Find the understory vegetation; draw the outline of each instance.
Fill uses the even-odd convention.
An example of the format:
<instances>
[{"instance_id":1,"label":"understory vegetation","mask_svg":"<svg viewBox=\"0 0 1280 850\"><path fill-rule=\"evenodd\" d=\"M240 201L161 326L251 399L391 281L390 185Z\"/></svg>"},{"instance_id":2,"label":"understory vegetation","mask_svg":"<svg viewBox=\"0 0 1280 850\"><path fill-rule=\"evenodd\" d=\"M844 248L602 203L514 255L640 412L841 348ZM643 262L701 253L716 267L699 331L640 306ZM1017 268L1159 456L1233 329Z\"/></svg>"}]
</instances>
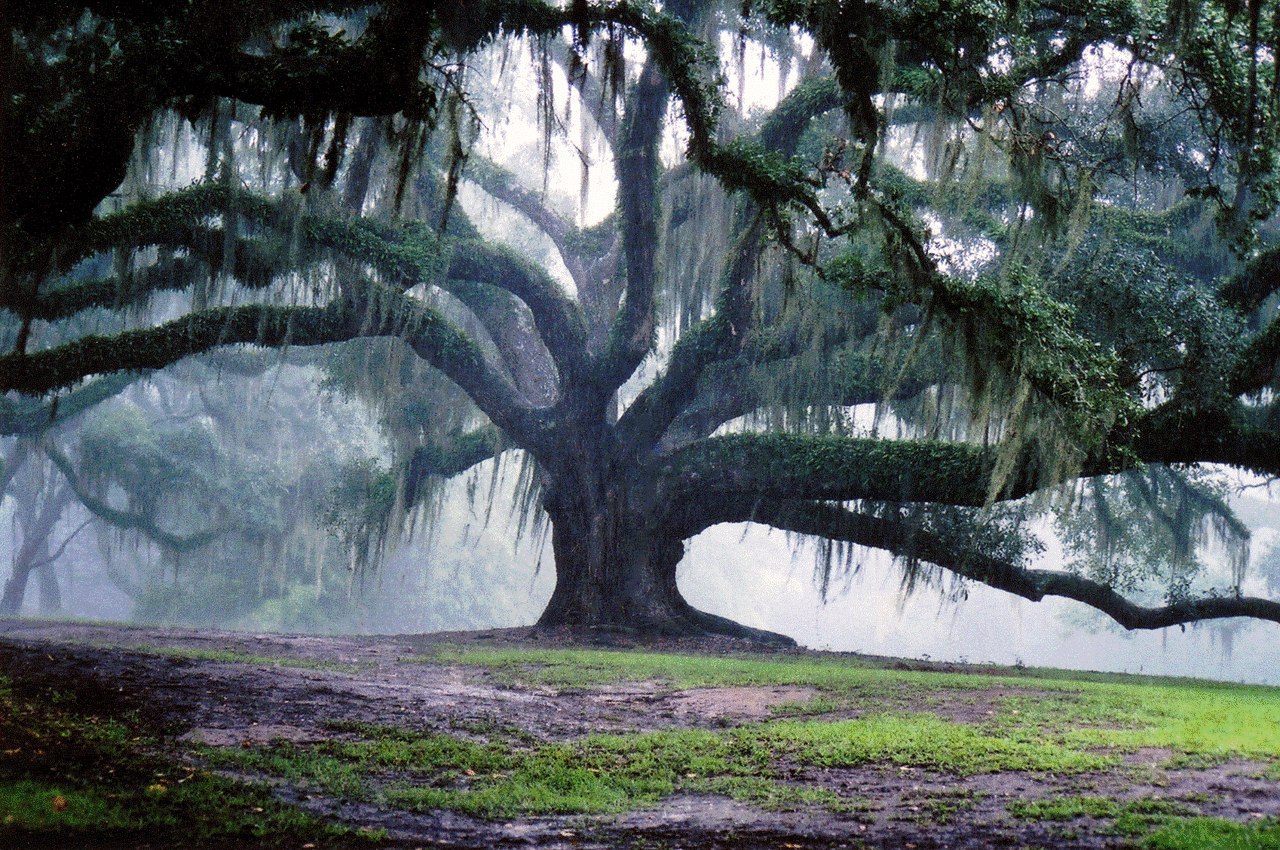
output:
<instances>
[{"instance_id":1,"label":"understory vegetation","mask_svg":"<svg viewBox=\"0 0 1280 850\"><path fill-rule=\"evenodd\" d=\"M1008 824L1036 824L1062 837L1088 832L1128 846L1157 850L1280 847L1280 820L1259 815L1242 820L1219 816L1221 793L1168 788L1170 776L1232 767L1259 781L1280 782L1280 688L1031 669L914 669L854 657L733 655L720 657L589 649L520 649L441 646L396 662L404 671L444 665L544 699L589 698L643 685L650 700L736 689L792 689L795 697L770 704L767 716L566 737L526 729L517 715L500 722L441 722L419 717L395 727L334 716L322 719L323 734L309 740L248 740L225 746L174 743L180 728L158 730L136 711L113 711L101 694L42 692L5 680L0 695L0 838L27 841L193 836L215 843L291 846L378 842L384 834L333 825L278 802L267 788L283 783L294 799L329 799L412 813L448 810L490 821L546 816L564 818L570 833L602 828L614 817L663 805L670 798L724 797L761 812L813 812L854 825L888 821L934 828L982 814ZM323 663L236 653L150 652L209 663L323 669ZM991 783L1003 775L1065 784L1071 791L1021 797ZM901 782L901 798L891 805L872 788ZM369 668L341 664L333 676Z\"/></svg>"}]
</instances>

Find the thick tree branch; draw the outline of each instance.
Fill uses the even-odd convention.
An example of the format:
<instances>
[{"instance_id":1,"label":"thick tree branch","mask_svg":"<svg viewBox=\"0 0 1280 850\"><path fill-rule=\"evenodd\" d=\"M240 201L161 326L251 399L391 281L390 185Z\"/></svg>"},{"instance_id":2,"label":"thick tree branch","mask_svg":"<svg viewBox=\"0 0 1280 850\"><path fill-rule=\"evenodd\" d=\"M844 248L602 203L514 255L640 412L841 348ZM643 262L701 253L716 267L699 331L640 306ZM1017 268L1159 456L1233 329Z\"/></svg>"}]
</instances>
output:
<instances>
[{"instance_id":1,"label":"thick tree branch","mask_svg":"<svg viewBox=\"0 0 1280 850\"><path fill-rule=\"evenodd\" d=\"M434 443L417 448L407 463L404 474L405 500L409 505L417 501L427 479L431 477L450 478L500 454L510 447L510 443L498 428L487 427L454 436L448 443Z\"/></svg>"},{"instance_id":2,"label":"thick tree branch","mask_svg":"<svg viewBox=\"0 0 1280 850\"><path fill-rule=\"evenodd\" d=\"M508 205L528 219L552 241L568 268L576 286L581 287L582 264L574 251L570 251L570 240L577 229L547 205L544 196L521 185L517 177L491 161L476 155L469 158L465 178L472 181L488 195Z\"/></svg>"},{"instance_id":3,"label":"thick tree branch","mask_svg":"<svg viewBox=\"0 0 1280 850\"><path fill-rule=\"evenodd\" d=\"M187 535L176 534L160 528L153 519L142 514L118 509L94 495L79 477L71 460L54 445L45 446L45 453L58 468L81 504L95 516L124 531L136 531L176 553L193 551L211 543L232 529L225 527L217 527Z\"/></svg>"},{"instance_id":4,"label":"thick tree branch","mask_svg":"<svg viewBox=\"0 0 1280 850\"><path fill-rule=\"evenodd\" d=\"M586 368L586 326L580 310L554 280L541 269L529 263L511 251L476 240L457 243L452 250L447 272L448 286L464 301L478 299L480 293L462 293L457 288L459 283L467 281L484 283L512 293L529 307L542 340L558 366L563 380L570 380L582 374Z\"/></svg>"},{"instance_id":5,"label":"thick tree branch","mask_svg":"<svg viewBox=\"0 0 1280 850\"><path fill-rule=\"evenodd\" d=\"M932 563L964 577L1036 602L1050 595L1076 600L1105 613L1126 629L1154 629L1219 618L1244 617L1280 622L1280 602L1256 597L1216 596L1180 600L1167 605L1148 607L1131 602L1105 584L1069 573L1025 568L978 552L967 550L906 522L874 517L829 505L767 500L743 506L734 521L756 521L785 530L886 550L895 556Z\"/></svg>"},{"instance_id":6,"label":"thick tree branch","mask_svg":"<svg viewBox=\"0 0 1280 850\"><path fill-rule=\"evenodd\" d=\"M496 349L501 364L525 399L535 407L548 407L554 403L558 387L558 375L555 363L538 332L527 305L510 293L478 282L453 280L443 282L441 288L453 295L472 312L479 324L472 332L478 339L486 335Z\"/></svg>"},{"instance_id":7,"label":"thick tree branch","mask_svg":"<svg viewBox=\"0 0 1280 850\"><path fill-rule=\"evenodd\" d=\"M1172 402L1146 413L1124 434L1113 437L1119 445L1127 445L1135 457L1144 461L1169 464L1186 463L1220 463L1271 476L1280 475L1280 433L1272 423L1262 420L1254 411L1231 399L1225 408L1213 410L1187 410Z\"/></svg>"},{"instance_id":8,"label":"thick tree branch","mask_svg":"<svg viewBox=\"0 0 1280 850\"><path fill-rule=\"evenodd\" d=\"M779 434L737 434L705 439L673 455L662 469L670 499L711 500L726 496L846 500L865 499L900 502L915 501L977 506L986 504L997 453L974 445L921 440L896 440ZM1011 480L1004 498L1016 498L1034 489L1035 483L1025 476Z\"/></svg>"},{"instance_id":9,"label":"thick tree branch","mask_svg":"<svg viewBox=\"0 0 1280 850\"><path fill-rule=\"evenodd\" d=\"M1230 393L1237 396L1256 393L1268 387L1274 387L1280 372L1280 317L1273 319L1265 328L1248 342L1238 356L1229 376Z\"/></svg>"},{"instance_id":10,"label":"thick tree branch","mask_svg":"<svg viewBox=\"0 0 1280 850\"><path fill-rule=\"evenodd\" d=\"M211 309L150 328L125 332L109 337L91 336L51 349L28 354L0 354L0 391L14 390L35 395L66 386L88 375L161 368L187 356L221 346L244 343L273 347L317 345L365 337L392 336L403 338L418 354L458 384L497 425L510 434L538 434L537 416L511 384L492 370L477 345L438 313L413 299L382 287L370 287L370 298L357 303L347 299L322 307L282 307L258 305Z\"/></svg>"},{"instance_id":11,"label":"thick tree branch","mask_svg":"<svg viewBox=\"0 0 1280 850\"><path fill-rule=\"evenodd\" d=\"M655 332L654 300L657 274L658 210L657 178L659 167L657 144L661 134L669 89L657 63L651 60L645 66L631 98L616 154L618 180L623 264L626 276L626 288L621 309L611 330L606 350L600 360L599 383L610 395L632 374L652 348Z\"/></svg>"}]
</instances>

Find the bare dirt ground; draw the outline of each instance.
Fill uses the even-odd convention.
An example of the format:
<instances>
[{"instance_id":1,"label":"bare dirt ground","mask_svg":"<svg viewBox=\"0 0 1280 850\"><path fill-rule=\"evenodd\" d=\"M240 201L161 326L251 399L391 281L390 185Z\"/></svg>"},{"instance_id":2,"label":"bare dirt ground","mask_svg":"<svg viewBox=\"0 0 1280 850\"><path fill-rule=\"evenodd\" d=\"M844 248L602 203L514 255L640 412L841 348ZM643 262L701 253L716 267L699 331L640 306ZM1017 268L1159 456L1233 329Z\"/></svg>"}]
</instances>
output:
<instances>
[{"instance_id":1,"label":"bare dirt ground","mask_svg":"<svg viewBox=\"0 0 1280 850\"><path fill-rule=\"evenodd\" d=\"M0 673L16 680L49 684L65 691L90 691L104 705L139 712L163 730L177 753L191 742L230 747L279 739L309 742L331 736L333 719L450 733L476 724L514 726L547 741L605 731L628 732L679 727L721 727L766 718L774 705L802 703L817 693L804 687L727 687L672 691L655 683L633 683L572 690L506 685L485 669L410 661L440 643L511 646L534 642L526 630L396 637L331 637L259 635L0 619ZM866 810L844 815L812 811L774 812L718 797L685 795L668 798L656 807L623 815L536 817L490 822L448 812L413 813L315 796L281 785L279 796L324 816L388 831L389 846L713 848L966 848L1011 847L1093 848L1130 846L1124 838L1103 834L1089 818L1063 824L1020 820L1008 814L1009 801L1088 795L1124 800L1151 797L1191 801L1199 813L1242 821L1280 814L1280 783L1258 778L1265 765L1236 761L1200 769L1172 769L1164 766L1170 753L1153 750L1128 755L1129 770L1061 776L1011 772L963 777L903 767L840 769L798 768L791 779L867 800ZM314 668L200 659L213 651L325 664ZM989 710L980 700L960 706L920 706L955 719L974 719ZM664 645L685 652L717 651L728 647L704 642ZM197 655L164 654L164 649Z\"/></svg>"}]
</instances>

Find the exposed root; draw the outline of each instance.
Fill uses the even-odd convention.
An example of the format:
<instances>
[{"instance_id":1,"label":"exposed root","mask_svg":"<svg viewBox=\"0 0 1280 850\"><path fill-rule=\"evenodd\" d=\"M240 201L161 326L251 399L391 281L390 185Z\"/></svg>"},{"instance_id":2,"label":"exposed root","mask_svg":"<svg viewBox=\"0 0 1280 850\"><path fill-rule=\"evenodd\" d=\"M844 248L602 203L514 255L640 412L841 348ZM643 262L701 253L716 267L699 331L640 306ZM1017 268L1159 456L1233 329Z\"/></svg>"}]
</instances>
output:
<instances>
[{"instance_id":1,"label":"exposed root","mask_svg":"<svg viewBox=\"0 0 1280 850\"><path fill-rule=\"evenodd\" d=\"M631 645L655 640L728 638L767 648L796 648L797 644L795 640L783 634L747 626L726 618L696 609L686 604L681 611L661 616L654 615L622 621L598 621L580 622L548 621L545 615L534 628L534 633L567 633L574 639L585 643L612 646Z\"/></svg>"}]
</instances>

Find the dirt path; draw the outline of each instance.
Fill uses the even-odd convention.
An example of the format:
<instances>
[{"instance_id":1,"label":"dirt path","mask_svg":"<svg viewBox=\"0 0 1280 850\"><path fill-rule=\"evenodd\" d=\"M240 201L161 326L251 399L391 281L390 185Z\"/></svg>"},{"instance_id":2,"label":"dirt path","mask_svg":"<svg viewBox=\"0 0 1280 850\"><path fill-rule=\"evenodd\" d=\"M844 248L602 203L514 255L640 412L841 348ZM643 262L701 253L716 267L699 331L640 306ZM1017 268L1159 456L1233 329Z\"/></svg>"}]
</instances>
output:
<instances>
[{"instance_id":1,"label":"dirt path","mask_svg":"<svg viewBox=\"0 0 1280 850\"><path fill-rule=\"evenodd\" d=\"M0 673L16 680L93 694L103 707L140 712L181 751L196 742L219 747L246 747L279 739L304 743L333 737L333 720L453 734L479 728L516 728L542 741L568 740L596 732L630 732L676 728L718 728L765 719L775 706L803 704L818 692L802 686L717 687L674 691L646 682L567 690L510 684L483 668L421 662L422 655L443 642L514 645L529 638L519 630L478 634L380 638L296 637L0 620ZM1126 800L1161 797L1206 814L1242 821L1280 814L1280 783L1258 778L1265 766L1241 761L1179 771L1164 766L1169 753L1150 751L1129 754L1127 770L1069 775L1011 772L959 777L908 767L816 768L798 766L786 780L866 801L857 811L838 814L819 810L772 811L717 796L676 795L648 809L612 816L546 816L487 821L445 811L419 813L339 800L281 785L280 796L314 812L363 826L385 828L394 847L456 846L613 847L807 848L828 847L939 848L1022 847L1091 848L1131 846L1125 837L1103 834L1091 818L1063 823L1012 818L1009 802L1091 795ZM927 706L955 720L984 714L984 704L971 701L962 706Z\"/></svg>"}]
</instances>

